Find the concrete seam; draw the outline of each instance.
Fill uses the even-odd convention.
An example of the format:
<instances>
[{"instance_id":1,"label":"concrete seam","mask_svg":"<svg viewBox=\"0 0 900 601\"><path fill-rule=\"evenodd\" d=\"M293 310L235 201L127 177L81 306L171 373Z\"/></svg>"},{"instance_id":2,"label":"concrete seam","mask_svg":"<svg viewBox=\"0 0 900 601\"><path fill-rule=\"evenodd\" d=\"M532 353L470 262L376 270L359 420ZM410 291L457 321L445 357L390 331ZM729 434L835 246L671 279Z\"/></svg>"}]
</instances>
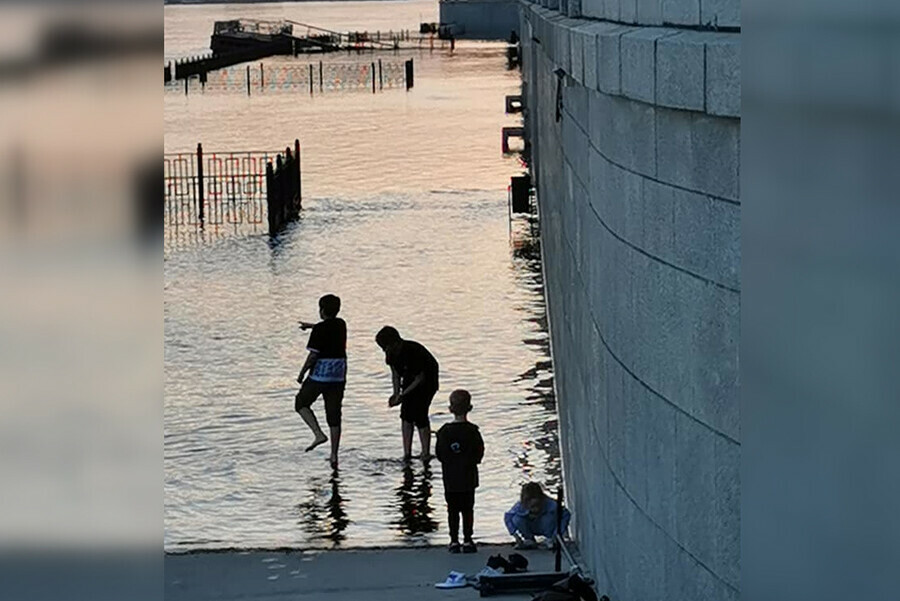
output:
<instances>
[{"instance_id":1,"label":"concrete seam","mask_svg":"<svg viewBox=\"0 0 900 601\"><path fill-rule=\"evenodd\" d=\"M622 62L621 39L623 35L642 29L648 29L655 26L637 25L615 21L588 19L592 21L610 23L629 28L617 33L619 58L618 71L618 93L608 95L621 97L652 106L658 106L671 109L706 114L718 118L740 119L740 116L723 115L694 110L667 104L657 104L656 57L656 45L658 41L689 31L715 31L721 33L730 33L722 28L715 29L682 27L664 26L660 28L673 30L654 40L654 102L650 103L624 94L622 90ZM600 85L598 76L598 91ZM704 56L706 45L704 43ZM704 97L704 108L706 103Z\"/></svg>"},{"instance_id":2,"label":"concrete seam","mask_svg":"<svg viewBox=\"0 0 900 601\"><path fill-rule=\"evenodd\" d=\"M618 73L616 85L618 92L621 96L622 90L622 48L621 44L622 38L625 34L630 32L627 30L620 32L617 37L618 53Z\"/></svg>"},{"instance_id":3,"label":"concrete seam","mask_svg":"<svg viewBox=\"0 0 900 601\"><path fill-rule=\"evenodd\" d=\"M741 290L716 281L701 274L691 271L690 269L679 266L653 254L635 245L613 230L600 216L597 212L592 203L588 202L591 211L597 218L599 222L611 235L624 244L639 253L649 258L678 271L695 278L708 285L712 285L718 288L740 295ZM589 189L578 175L575 169L572 169L572 175L581 185L585 189ZM648 178L641 177L641 189Z\"/></svg>"},{"instance_id":4,"label":"concrete seam","mask_svg":"<svg viewBox=\"0 0 900 601\"><path fill-rule=\"evenodd\" d=\"M653 176L655 178L659 177L659 161L658 157L659 143L659 138L658 134L659 130L659 111L654 109L653 114L654 134L653 138L654 154L653 167L654 171ZM600 153L602 157L608 160L606 156L601 153L599 149L595 149ZM658 180L654 180L659 184Z\"/></svg>"},{"instance_id":5,"label":"concrete seam","mask_svg":"<svg viewBox=\"0 0 900 601\"><path fill-rule=\"evenodd\" d=\"M708 94L708 88L707 71L708 59L707 55L708 51L708 44L704 43L703 48L703 112L708 114L707 98Z\"/></svg>"},{"instance_id":6,"label":"concrete seam","mask_svg":"<svg viewBox=\"0 0 900 601\"><path fill-rule=\"evenodd\" d=\"M738 200L734 200L714 195L704 191L689 188L658 179L656 176L642 173L620 164L612 160L598 148L594 145L590 136L588 136L588 144L592 148L609 163L627 172L650 180L656 183L674 188L683 191L704 196L717 201L740 207L742 203ZM656 162L656 137L654 137L655 157L654 162ZM654 122L658 118L654 115ZM567 112L564 106L564 112ZM573 115L569 114L570 118Z\"/></svg>"},{"instance_id":7,"label":"concrete seam","mask_svg":"<svg viewBox=\"0 0 900 601\"><path fill-rule=\"evenodd\" d=\"M589 203L592 212L597 218L601 225L615 238L635 251L647 257L675 270L690 276L704 283L739 295L741 290L718 282L685 268L681 267L648 252L635 245L614 231L610 227L599 215L591 203Z\"/></svg>"},{"instance_id":8,"label":"concrete seam","mask_svg":"<svg viewBox=\"0 0 900 601\"><path fill-rule=\"evenodd\" d=\"M616 484L623 492L629 500L648 521L652 524L698 565L706 571L716 580L729 589L736 593L741 593L738 589L726 581L686 548L665 529L650 516L642 506L638 504L619 478L609 463L608 456L603 452L603 461ZM739 446L741 444L704 423L658 394L625 366L609 347L592 314L591 321L600 339L607 351L631 377L665 402L694 421L705 426L712 432ZM579 268L575 264L575 270L582 285L581 290L585 289L584 281ZM568 247L570 258L574 256L571 246L566 239L564 244Z\"/></svg>"},{"instance_id":9,"label":"concrete seam","mask_svg":"<svg viewBox=\"0 0 900 601\"><path fill-rule=\"evenodd\" d=\"M653 40L653 65L652 69L653 85L653 106L659 106L658 99L658 45L659 37Z\"/></svg>"},{"instance_id":10,"label":"concrete seam","mask_svg":"<svg viewBox=\"0 0 900 601\"><path fill-rule=\"evenodd\" d=\"M607 224L597 212L592 203L588 202L589 207L603 227L612 235L622 243L645 256L669 267L693 277L705 283L733 293L740 294L741 290L716 281L698 273L694 272L687 268L681 267L664 259L646 251L632 243L616 232ZM567 162L569 165L572 175L585 190L589 189L589 185L586 185L571 164ZM649 178L636 173L635 175L639 176L642 189L644 184ZM617 165L608 159L601 152L597 151L603 159L611 164ZM571 114L568 114L569 118L574 122L579 129L583 132ZM714 198L704 194L704 198ZM662 182L655 182L663 185L667 185ZM590 144L589 137L587 142Z\"/></svg>"},{"instance_id":11,"label":"concrete seam","mask_svg":"<svg viewBox=\"0 0 900 601\"><path fill-rule=\"evenodd\" d=\"M657 391L639 377L614 353L597 325L593 315L593 311L591 311L591 317L592 321L597 328L597 332L603 345L616 362L637 382L652 394L677 411L721 438L740 447L741 443L727 434L708 424L690 413ZM576 263L574 266L578 274L582 284L582 289L585 289L585 283L581 275L579 267ZM574 253L568 240L564 241L570 250L569 254L574 258ZM590 305L590 298L587 303Z\"/></svg>"}]
</instances>

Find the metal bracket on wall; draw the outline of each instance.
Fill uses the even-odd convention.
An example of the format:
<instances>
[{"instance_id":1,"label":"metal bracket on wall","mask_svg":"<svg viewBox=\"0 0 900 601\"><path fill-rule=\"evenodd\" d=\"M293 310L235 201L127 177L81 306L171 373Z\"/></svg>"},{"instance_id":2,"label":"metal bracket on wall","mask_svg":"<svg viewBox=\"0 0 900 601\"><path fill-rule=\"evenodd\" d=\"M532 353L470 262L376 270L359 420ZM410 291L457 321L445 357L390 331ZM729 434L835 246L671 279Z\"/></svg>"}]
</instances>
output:
<instances>
[{"instance_id":1,"label":"metal bracket on wall","mask_svg":"<svg viewBox=\"0 0 900 601\"><path fill-rule=\"evenodd\" d=\"M562 90L563 80L566 74L562 68L557 68L554 73L557 77L556 104L556 110L555 119L558 123L561 119L563 107L563 101Z\"/></svg>"}]
</instances>

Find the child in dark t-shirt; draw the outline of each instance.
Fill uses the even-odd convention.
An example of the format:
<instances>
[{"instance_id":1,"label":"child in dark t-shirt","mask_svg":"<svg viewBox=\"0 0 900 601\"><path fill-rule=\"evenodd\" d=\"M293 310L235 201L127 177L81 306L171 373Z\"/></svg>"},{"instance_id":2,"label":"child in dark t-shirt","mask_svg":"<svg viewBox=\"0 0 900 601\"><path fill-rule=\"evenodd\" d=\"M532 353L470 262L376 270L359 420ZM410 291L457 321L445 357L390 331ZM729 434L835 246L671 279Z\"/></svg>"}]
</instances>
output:
<instances>
[{"instance_id":1,"label":"child in dark t-shirt","mask_svg":"<svg viewBox=\"0 0 900 601\"><path fill-rule=\"evenodd\" d=\"M450 553L474 553L477 549L473 540L474 506L475 489L479 486L477 465L481 462L484 454L484 444L478 427L467 420L467 415L472 409L470 393L464 390L454 390L450 396L450 410L454 417L454 421L443 425L437 433L436 455L442 466L442 475L448 511L448 519L451 541L449 547ZM461 547L459 541L460 514L462 516L464 541Z\"/></svg>"},{"instance_id":2,"label":"child in dark t-shirt","mask_svg":"<svg viewBox=\"0 0 900 601\"><path fill-rule=\"evenodd\" d=\"M301 329L312 329L307 346L308 356L297 379L302 386L296 397L295 409L314 434L314 442L305 450L309 451L329 440L321 428L311 406L320 395L324 398L327 423L330 427L331 439L331 452L330 461L333 468L338 467L338 453L341 431L342 403L345 386L347 364L346 345L347 333L345 321L337 316L341 305L339 297L329 294L320 298L319 303L321 321L315 324L300 322Z\"/></svg>"}]
</instances>

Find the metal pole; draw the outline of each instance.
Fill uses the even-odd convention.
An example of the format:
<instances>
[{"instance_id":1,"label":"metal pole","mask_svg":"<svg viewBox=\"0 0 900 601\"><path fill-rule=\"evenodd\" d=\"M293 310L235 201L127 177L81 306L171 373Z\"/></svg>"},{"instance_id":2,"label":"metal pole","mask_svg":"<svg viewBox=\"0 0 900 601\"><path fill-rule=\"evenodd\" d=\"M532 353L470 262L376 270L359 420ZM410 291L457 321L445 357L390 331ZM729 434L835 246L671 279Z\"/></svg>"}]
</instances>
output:
<instances>
[{"instance_id":1,"label":"metal pole","mask_svg":"<svg viewBox=\"0 0 900 601\"><path fill-rule=\"evenodd\" d=\"M557 535L555 561L555 572L561 572L561 557L562 535L561 528L563 512L563 488L561 485L558 489L557 502L557 510L556 531Z\"/></svg>"},{"instance_id":2,"label":"metal pole","mask_svg":"<svg viewBox=\"0 0 900 601\"><path fill-rule=\"evenodd\" d=\"M274 176L272 162L267 162L266 167L266 199L268 223L270 235L274 234L277 229L276 217L273 205L274 203L274 192L273 188L274 184Z\"/></svg>"},{"instance_id":3,"label":"metal pole","mask_svg":"<svg viewBox=\"0 0 900 601\"><path fill-rule=\"evenodd\" d=\"M203 154L202 143L197 143L197 188L198 210L198 216L201 227L203 226L204 222L204 175Z\"/></svg>"}]
</instances>

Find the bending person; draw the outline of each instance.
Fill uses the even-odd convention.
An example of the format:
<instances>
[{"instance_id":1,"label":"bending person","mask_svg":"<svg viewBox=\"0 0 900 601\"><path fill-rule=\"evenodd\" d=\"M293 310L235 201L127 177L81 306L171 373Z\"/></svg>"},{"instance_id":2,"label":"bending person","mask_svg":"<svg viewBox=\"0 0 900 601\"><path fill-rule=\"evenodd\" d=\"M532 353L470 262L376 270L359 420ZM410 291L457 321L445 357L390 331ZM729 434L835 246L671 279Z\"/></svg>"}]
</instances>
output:
<instances>
[{"instance_id":1,"label":"bending person","mask_svg":"<svg viewBox=\"0 0 900 601\"><path fill-rule=\"evenodd\" d=\"M410 340L404 340L393 326L385 326L376 334L376 342L385 353L386 362L392 369L393 393L388 402L389 407L400 405L401 411L404 460L409 460L411 456L413 430L418 429L422 451L421 456L424 461L430 458L430 441L431 435L429 413L430 404L439 387L439 365L433 355L420 343Z\"/></svg>"},{"instance_id":2,"label":"bending person","mask_svg":"<svg viewBox=\"0 0 900 601\"><path fill-rule=\"evenodd\" d=\"M545 547L551 545L557 533L557 521L558 503L544 493L539 483L531 482L524 485L521 490L520 499L510 510L505 513L504 519L508 532L515 538L517 548L524 549L535 548L537 544L536 537L540 536L545 538ZM566 532L571 516L569 510L564 507L561 524L561 532Z\"/></svg>"}]
</instances>

